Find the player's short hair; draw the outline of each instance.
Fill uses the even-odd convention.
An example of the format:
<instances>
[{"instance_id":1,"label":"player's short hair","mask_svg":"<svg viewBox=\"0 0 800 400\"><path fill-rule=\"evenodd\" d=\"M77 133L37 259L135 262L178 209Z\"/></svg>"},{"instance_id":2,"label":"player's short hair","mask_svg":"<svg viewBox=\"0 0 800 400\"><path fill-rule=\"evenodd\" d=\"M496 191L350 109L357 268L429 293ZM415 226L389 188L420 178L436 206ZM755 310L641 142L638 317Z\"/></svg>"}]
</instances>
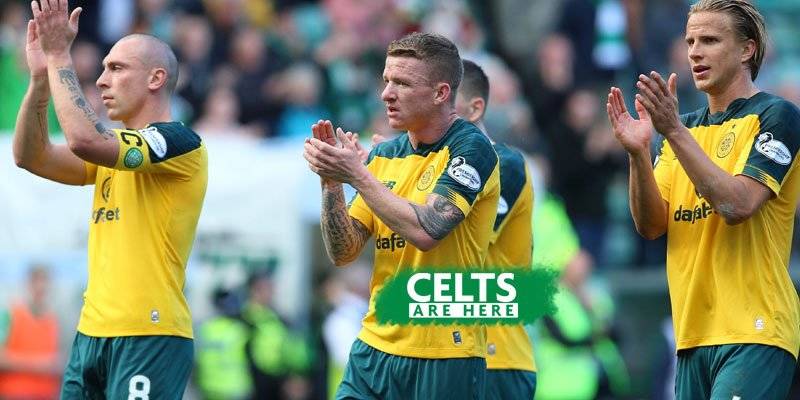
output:
<instances>
[{"instance_id":1,"label":"player's short hair","mask_svg":"<svg viewBox=\"0 0 800 400\"><path fill-rule=\"evenodd\" d=\"M731 17L733 24L733 29L738 38L743 41L751 39L755 42L756 46L754 54L748 61L748 66L750 70L752 80L755 80L758 75L766 50L766 46L768 38L764 18L752 3L746 0L700 0L692 5L688 14L690 16L695 13L704 12L712 12L725 13Z\"/></svg>"},{"instance_id":2,"label":"player's short hair","mask_svg":"<svg viewBox=\"0 0 800 400\"><path fill-rule=\"evenodd\" d=\"M462 61L463 67L463 78L459 89L465 99L471 99L477 97L482 98L486 107L488 107L490 88L489 81L487 76L482 68L474 62L466 59Z\"/></svg>"},{"instance_id":3,"label":"player's short hair","mask_svg":"<svg viewBox=\"0 0 800 400\"><path fill-rule=\"evenodd\" d=\"M165 42L154 35L141 33L134 33L126 36L120 40L137 39L142 40L149 46L141 52L146 55L145 62L152 66L160 67L165 69L167 73L167 80L165 88L169 94L173 93L177 84L179 71L177 57L169 45Z\"/></svg>"},{"instance_id":4,"label":"player's short hair","mask_svg":"<svg viewBox=\"0 0 800 400\"><path fill-rule=\"evenodd\" d=\"M455 101L455 95L462 80L463 70L461 59L457 48L453 42L443 36L436 34L414 32L390 43L386 51L387 56L396 57L410 57L424 61L428 65L431 78L438 82L445 82L451 87L451 103Z\"/></svg>"}]
</instances>

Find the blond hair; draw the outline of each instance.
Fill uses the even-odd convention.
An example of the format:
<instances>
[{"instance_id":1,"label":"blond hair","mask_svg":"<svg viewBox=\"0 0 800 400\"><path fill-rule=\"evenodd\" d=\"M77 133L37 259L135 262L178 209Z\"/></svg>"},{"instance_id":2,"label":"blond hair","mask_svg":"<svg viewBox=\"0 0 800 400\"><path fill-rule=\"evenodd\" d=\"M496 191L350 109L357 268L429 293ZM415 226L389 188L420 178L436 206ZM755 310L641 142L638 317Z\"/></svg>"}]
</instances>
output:
<instances>
[{"instance_id":1,"label":"blond hair","mask_svg":"<svg viewBox=\"0 0 800 400\"><path fill-rule=\"evenodd\" d=\"M744 41L751 39L755 42L756 48L752 57L747 61L752 80L755 80L758 75L766 50L766 46L768 38L764 18L756 8L749 1L743 0L701 0L692 5L688 14L690 16L695 13L706 12L711 12L724 13L730 16L733 24L733 29L739 40Z\"/></svg>"}]
</instances>

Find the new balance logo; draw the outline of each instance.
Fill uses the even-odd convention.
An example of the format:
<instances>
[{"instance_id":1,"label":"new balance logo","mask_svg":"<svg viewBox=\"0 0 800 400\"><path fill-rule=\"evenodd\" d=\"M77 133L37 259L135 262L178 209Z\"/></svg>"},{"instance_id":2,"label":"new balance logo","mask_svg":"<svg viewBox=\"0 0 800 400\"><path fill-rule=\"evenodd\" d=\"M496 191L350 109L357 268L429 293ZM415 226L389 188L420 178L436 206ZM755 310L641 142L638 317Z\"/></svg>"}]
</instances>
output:
<instances>
[{"instance_id":1,"label":"new balance logo","mask_svg":"<svg viewBox=\"0 0 800 400\"><path fill-rule=\"evenodd\" d=\"M391 180L387 181L382 181L382 182L388 189L392 190L396 184L396 181L392 181Z\"/></svg>"}]
</instances>

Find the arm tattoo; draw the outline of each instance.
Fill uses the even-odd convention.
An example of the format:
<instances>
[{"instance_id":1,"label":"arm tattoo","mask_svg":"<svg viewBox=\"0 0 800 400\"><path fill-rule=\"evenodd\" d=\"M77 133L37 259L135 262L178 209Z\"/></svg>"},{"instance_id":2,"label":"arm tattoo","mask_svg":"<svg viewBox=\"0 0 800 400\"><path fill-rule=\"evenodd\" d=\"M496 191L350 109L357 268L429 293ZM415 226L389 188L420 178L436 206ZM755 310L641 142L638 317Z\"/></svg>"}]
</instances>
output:
<instances>
[{"instance_id":1,"label":"arm tattoo","mask_svg":"<svg viewBox=\"0 0 800 400\"><path fill-rule=\"evenodd\" d=\"M450 231L462 221L465 217L461 210L443 196L433 194L425 206L410 203L416 214L421 227L435 240L440 240L447 236Z\"/></svg>"},{"instance_id":2,"label":"arm tattoo","mask_svg":"<svg viewBox=\"0 0 800 400\"><path fill-rule=\"evenodd\" d=\"M46 146L48 139L47 140L48 132L46 118L46 108L43 110L38 110L36 114L36 118L38 122L39 126L39 134L38 138L42 147Z\"/></svg>"},{"instance_id":3,"label":"arm tattoo","mask_svg":"<svg viewBox=\"0 0 800 400\"><path fill-rule=\"evenodd\" d=\"M59 78L60 82L68 89L73 104L83 111L84 115L91 123L99 134L106 140L110 138L114 137L113 131L104 126L100 121L98 117L87 101L81 89L77 76L72 68L65 67L58 70Z\"/></svg>"},{"instance_id":4,"label":"arm tattoo","mask_svg":"<svg viewBox=\"0 0 800 400\"><path fill-rule=\"evenodd\" d=\"M370 235L366 227L359 221L352 218L348 213L342 190L332 191L323 187L321 223L323 238L327 253L334 262L339 261L349 262L355 259L360 253Z\"/></svg>"}]
</instances>

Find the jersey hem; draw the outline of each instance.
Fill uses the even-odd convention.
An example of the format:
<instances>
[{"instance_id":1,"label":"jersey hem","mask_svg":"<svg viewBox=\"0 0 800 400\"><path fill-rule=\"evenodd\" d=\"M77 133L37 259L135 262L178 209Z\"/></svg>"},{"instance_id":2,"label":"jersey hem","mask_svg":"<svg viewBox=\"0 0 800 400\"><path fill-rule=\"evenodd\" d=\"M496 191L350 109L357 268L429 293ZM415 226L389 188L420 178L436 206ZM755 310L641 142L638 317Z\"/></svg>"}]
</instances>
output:
<instances>
[{"instance_id":1,"label":"jersey hem","mask_svg":"<svg viewBox=\"0 0 800 400\"><path fill-rule=\"evenodd\" d=\"M422 348L412 347L400 348L367 331L363 330L358 334L358 338L370 346L385 353L397 356L417 358L430 359L467 358L474 357L486 358L486 353L474 348L452 349L454 348Z\"/></svg>"},{"instance_id":2,"label":"jersey hem","mask_svg":"<svg viewBox=\"0 0 800 400\"><path fill-rule=\"evenodd\" d=\"M755 338L751 336L724 336L726 337L705 338L699 339L683 340L676 342L676 351L689 349L697 347L720 345L743 344L758 344L776 347L780 348L790 353L797 360L800 349L797 345L792 346L785 342L771 341L764 339Z\"/></svg>"},{"instance_id":3,"label":"jersey hem","mask_svg":"<svg viewBox=\"0 0 800 400\"><path fill-rule=\"evenodd\" d=\"M487 356L487 369L492 370L518 370L532 372L537 372L535 366L529 363L500 362L491 362Z\"/></svg>"},{"instance_id":4,"label":"jersey hem","mask_svg":"<svg viewBox=\"0 0 800 400\"><path fill-rule=\"evenodd\" d=\"M139 330L127 330L123 329L115 330L96 330L81 328L79 325L77 331L87 336L94 337L117 337L140 336L176 336L194 340L192 331L188 332L175 330L154 329L148 330L137 329Z\"/></svg>"}]
</instances>

